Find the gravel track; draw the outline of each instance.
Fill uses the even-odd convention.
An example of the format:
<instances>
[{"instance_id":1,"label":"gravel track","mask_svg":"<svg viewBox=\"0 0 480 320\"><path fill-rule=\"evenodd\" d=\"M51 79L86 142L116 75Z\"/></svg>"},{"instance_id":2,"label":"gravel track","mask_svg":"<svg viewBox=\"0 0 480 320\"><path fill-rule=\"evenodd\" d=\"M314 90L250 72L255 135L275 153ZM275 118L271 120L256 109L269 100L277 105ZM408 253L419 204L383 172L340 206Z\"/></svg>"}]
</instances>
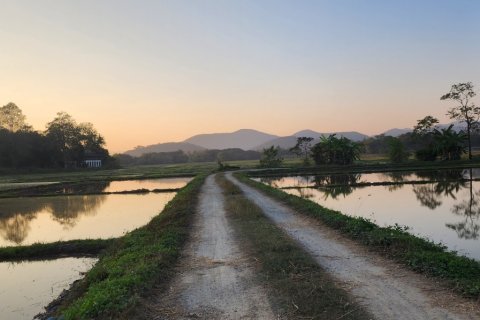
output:
<instances>
[{"instance_id":1,"label":"gravel track","mask_svg":"<svg viewBox=\"0 0 480 320\"><path fill-rule=\"evenodd\" d=\"M367 251L362 247L344 238L315 220L299 215L291 209L263 194L257 190L240 182L229 173L226 177L240 188L248 199L252 201L262 209L267 217L280 227L310 253L323 268L329 272L338 280L340 285L345 288L378 319L480 319L479 304L471 301L465 300L443 289L432 281Z\"/></svg>"},{"instance_id":2,"label":"gravel track","mask_svg":"<svg viewBox=\"0 0 480 320\"><path fill-rule=\"evenodd\" d=\"M207 319L277 319L271 309L264 289L253 281L253 268L250 264L233 237L233 232L226 218L222 192L216 183L213 174L207 178L201 191L197 215L192 232L192 237L181 260L182 265L177 268L179 274L173 283L168 293L159 295L149 307L149 319L190 319L194 318Z\"/></svg>"}]
</instances>

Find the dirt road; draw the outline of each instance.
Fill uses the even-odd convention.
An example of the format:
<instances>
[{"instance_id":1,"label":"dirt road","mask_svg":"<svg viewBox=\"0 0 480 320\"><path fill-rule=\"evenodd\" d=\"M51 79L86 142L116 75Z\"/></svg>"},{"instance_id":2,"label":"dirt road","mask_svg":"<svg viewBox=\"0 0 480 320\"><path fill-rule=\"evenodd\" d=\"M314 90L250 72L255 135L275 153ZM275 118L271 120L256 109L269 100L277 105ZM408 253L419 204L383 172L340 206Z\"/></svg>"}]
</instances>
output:
<instances>
[{"instance_id":1,"label":"dirt road","mask_svg":"<svg viewBox=\"0 0 480 320\"><path fill-rule=\"evenodd\" d=\"M193 318L210 319L276 319L271 309L264 289L256 284L253 279L253 269L242 252L232 235L233 234L225 215L222 192L216 183L213 174L207 178L201 192L198 211L194 225L193 235L181 260L183 264L178 267L178 276L174 281L169 292L156 298L149 307L149 319L189 319Z\"/></svg>"},{"instance_id":2,"label":"dirt road","mask_svg":"<svg viewBox=\"0 0 480 320\"><path fill-rule=\"evenodd\" d=\"M315 258L317 262L334 276L342 286L346 288L378 319L480 319L479 307L478 303L469 302L448 293L423 277L404 269L393 263L368 252L363 248L345 239L312 219L302 217L283 205L235 179L231 174L227 174L227 178L240 187L248 199L256 203L273 222L282 228Z\"/></svg>"}]
</instances>

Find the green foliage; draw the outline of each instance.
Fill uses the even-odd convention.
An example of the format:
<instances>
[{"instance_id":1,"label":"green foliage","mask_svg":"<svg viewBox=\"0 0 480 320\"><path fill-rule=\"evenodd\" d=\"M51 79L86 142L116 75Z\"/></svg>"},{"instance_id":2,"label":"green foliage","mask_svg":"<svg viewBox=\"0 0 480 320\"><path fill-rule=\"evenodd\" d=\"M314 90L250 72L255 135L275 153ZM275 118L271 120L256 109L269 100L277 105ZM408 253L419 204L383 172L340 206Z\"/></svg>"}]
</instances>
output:
<instances>
[{"instance_id":1,"label":"green foliage","mask_svg":"<svg viewBox=\"0 0 480 320\"><path fill-rule=\"evenodd\" d=\"M311 151L311 143L314 139L311 137L297 137L297 141L295 146L290 149L290 151L299 156L303 158L303 162L305 166L309 164L309 159Z\"/></svg>"},{"instance_id":2,"label":"green foliage","mask_svg":"<svg viewBox=\"0 0 480 320\"><path fill-rule=\"evenodd\" d=\"M417 271L444 279L455 290L465 295L476 299L480 298L480 262L458 255L453 252L447 252L444 246L435 244L428 240L417 237L406 232L406 228L397 225L389 227L380 227L363 218L351 217L336 211L325 208L311 201L286 193L250 179L241 175L237 175L242 181L285 203L299 212L320 220L327 225L342 232L349 237L366 245L375 250L379 253L402 263Z\"/></svg>"},{"instance_id":3,"label":"green foliage","mask_svg":"<svg viewBox=\"0 0 480 320\"><path fill-rule=\"evenodd\" d=\"M105 160L108 156L108 151L104 149L105 141L103 137L96 131L91 123L85 123L77 124L75 120L68 114L63 112L58 112L56 118L47 124L46 137L53 146L57 152L57 157L59 164L66 167L73 162L75 167L81 164L87 154L94 154L99 156Z\"/></svg>"},{"instance_id":4,"label":"green foliage","mask_svg":"<svg viewBox=\"0 0 480 320\"><path fill-rule=\"evenodd\" d=\"M260 166L263 167L277 167L281 165L283 161L283 157L282 159L279 154L280 149L278 147L272 146L271 147L263 149L262 155L260 161Z\"/></svg>"},{"instance_id":5,"label":"green foliage","mask_svg":"<svg viewBox=\"0 0 480 320\"><path fill-rule=\"evenodd\" d=\"M440 129L442 130L435 129L433 134L435 145L434 147L437 153L441 156L443 160L459 160L464 152L465 154L465 142L467 139L467 135L463 131L457 132L452 129L454 125L450 125L447 129Z\"/></svg>"},{"instance_id":6,"label":"green foliage","mask_svg":"<svg viewBox=\"0 0 480 320\"><path fill-rule=\"evenodd\" d=\"M421 161L435 161L438 155L438 154L434 146L428 146L428 147L415 151L415 158Z\"/></svg>"},{"instance_id":7,"label":"green foliage","mask_svg":"<svg viewBox=\"0 0 480 320\"><path fill-rule=\"evenodd\" d=\"M155 217L145 226L135 230L120 239L102 256L98 262L87 274L78 286L80 291L78 298L61 307L60 313L67 319L117 319L133 308L141 295L146 293L155 285L165 285L174 273L174 267L187 236L195 209L197 201L197 195L204 180L204 176L199 176L178 193L174 199L166 205L162 213Z\"/></svg>"},{"instance_id":8,"label":"green foliage","mask_svg":"<svg viewBox=\"0 0 480 320\"><path fill-rule=\"evenodd\" d=\"M20 109L14 103L10 103L0 109L0 167L8 168L57 167L65 167L69 164L73 167L82 166L86 156L93 155L107 162L110 158L107 151L104 147L105 143L104 139L94 128L92 124L88 123L77 124L71 116L65 113L58 113L56 118L48 124L47 129L43 134L35 131L25 123L25 117Z\"/></svg>"},{"instance_id":9,"label":"green foliage","mask_svg":"<svg viewBox=\"0 0 480 320\"><path fill-rule=\"evenodd\" d=\"M406 152L404 146L401 141L397 138L392 137L390 140L389 147L389 157L392 162L397 163L401 163L407 161L410 153Z\"/></svg>"},{"instance_id":10,"label":"green foliage","mask_svg":"<svg viewBox=\"0 0 480 320\"><path fill-rule=\"evenodd\" d=\"M466 131L468 143L468 149L469 159L472 159L471 144L471 132L478 130L478 121L480 117L480 107L475 106L471 99L476 96L473 85L471 82L461 83L452 85L450 92L441 96L440 100L452 100L459 104L451 108L446 114L452 119L466 123Z\"/></svg>"},{"instance_id":11,"label":"green foliage","mask_svg":"<svg viewBox=\"0 0 480 320\"><path fill-rule=\"evenodd\" d=\"M417 125L415 126L414 127L413 133L418 136L422 137L431 133L435 127L439 122L439 120L429 115L425 117L424 118L417 121Z\"/></svg>"},{"instance_id":12,"label":"green foliage","mask_svg":"<svg viewBox=\"0 0 480 320\"><path fill-rule=\"evenodd\" d=\"M20 108L14 103L11 102L6 105L0 108L0 129L4 129L11 132L24 131L31 131L31 127L24 122L26 118L23 114Z\"/></svg>"},{"instance_id":13,"label":"green foliage","mask_svg":"<svg viewBox=\"0 0 480 320\"><path fill-rule=\"evenodd\" d=\"M320 142L313 146L313 148L311 149L314 160L317 165L322 164L327 164L348 165L353 163L353 161L359 159L361 145L350 140L344 137L338 138L334 134L327 137L321 137Z\"/></svg>"}]
</instances>

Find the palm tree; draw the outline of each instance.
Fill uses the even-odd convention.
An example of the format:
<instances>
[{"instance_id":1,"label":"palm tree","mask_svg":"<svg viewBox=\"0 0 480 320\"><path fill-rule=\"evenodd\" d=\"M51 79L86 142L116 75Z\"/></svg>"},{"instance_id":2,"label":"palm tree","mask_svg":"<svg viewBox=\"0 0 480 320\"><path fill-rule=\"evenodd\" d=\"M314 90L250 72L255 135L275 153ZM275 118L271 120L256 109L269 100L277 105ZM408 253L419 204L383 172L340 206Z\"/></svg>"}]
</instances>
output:
<instances>
[{"instance_id":1,"label":"palm tree","mask_svg":"<svg viewBox=\"0 0 480 320\"><path fill-rule=\"evenodd\" d=\"M465 153L465 143L467 139L467 135L462 131L457 132L453 130L453 125L451 125L447 128L438 130L436 128L433 132L435 145L435 149L441 156L443 160L459 160L462 153Z\"/></svg>"}]
</instances>

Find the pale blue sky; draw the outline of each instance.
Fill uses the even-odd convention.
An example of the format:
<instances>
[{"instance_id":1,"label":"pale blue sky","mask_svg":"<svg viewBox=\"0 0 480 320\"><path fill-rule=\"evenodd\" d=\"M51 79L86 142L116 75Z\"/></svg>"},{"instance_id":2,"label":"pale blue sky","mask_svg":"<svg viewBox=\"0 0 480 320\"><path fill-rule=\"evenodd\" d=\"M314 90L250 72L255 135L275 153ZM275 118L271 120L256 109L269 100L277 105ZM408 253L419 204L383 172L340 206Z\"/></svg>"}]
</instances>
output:
<instances>
[{"instance_id":1,"label":"pale blue sky","mask_svg":"<svg viewBox=\"0 0 480 320\"><path fill-rule=\"evenodd\" d=\"M112 151L122 151L137 145L182 140L196 133L232 131L242 128L252 128L280 135L286 135L307 128L319 131L358 131L368 134L376 134L393 127L410 127L423 116L431 114L447 121L444 115L450 105L438 99L455 82L473 81L480 89L480 0L355 1L282 1L208 0L134 1L0 0L0 105L13 101L23 109L30 123L39 130L62 109L81 121L90 121L104 134Z\"/></svg>"}]
</instances>

